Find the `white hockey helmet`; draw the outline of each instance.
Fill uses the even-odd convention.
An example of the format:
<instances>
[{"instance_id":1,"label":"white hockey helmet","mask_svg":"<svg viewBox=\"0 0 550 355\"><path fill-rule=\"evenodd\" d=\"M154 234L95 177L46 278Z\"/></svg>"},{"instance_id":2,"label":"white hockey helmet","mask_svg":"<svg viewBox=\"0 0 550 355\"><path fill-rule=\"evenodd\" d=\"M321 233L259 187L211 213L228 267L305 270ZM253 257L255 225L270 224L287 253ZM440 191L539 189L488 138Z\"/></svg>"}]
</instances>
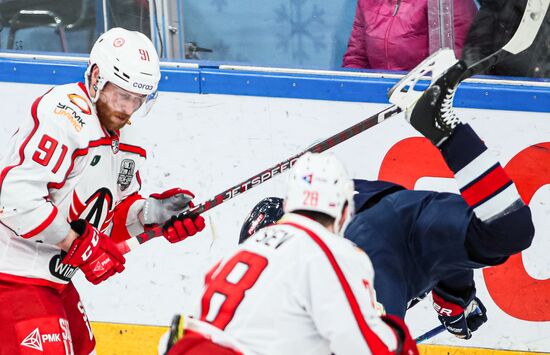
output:
<instances>
[{"instance_id":1,"label":"white hockey helmet","mask_svg":"<svg viewBox=\"0 0 550 355\"><path fill-rule=\"evenodd\" d=\"M350 179L346 170L342 163L331 153L310 153L308 152L299 158L291 170L284 207L285 212L290 212L298 210L304 210L320 212L335 218L334 229L338 234L343 234L345 225L340 228L339 224L343 217L343 209L346 204L348 205L348 223L354 209L353 200L354 190L353 181Z\"/></svg>"},{"instance_id":2,"label":"white hockey helmet","mask_svg":"<svg viewBox=\"0 0 550 355\"><path fill-rule=\"evenodd\" d=\"M108 81L125 90L136 94L147 95L145 102L148 111L156 99L158 84L160 77L160 68L158 55L152 42L142 33L121 28L112 28L100 36L95 43L90 53L88 67L85 74L86 83L89 88L89 79L94 66L99 67L99 76L95 96L91 101L96 102L101 91Z\"/></svg>"}]
</instances>

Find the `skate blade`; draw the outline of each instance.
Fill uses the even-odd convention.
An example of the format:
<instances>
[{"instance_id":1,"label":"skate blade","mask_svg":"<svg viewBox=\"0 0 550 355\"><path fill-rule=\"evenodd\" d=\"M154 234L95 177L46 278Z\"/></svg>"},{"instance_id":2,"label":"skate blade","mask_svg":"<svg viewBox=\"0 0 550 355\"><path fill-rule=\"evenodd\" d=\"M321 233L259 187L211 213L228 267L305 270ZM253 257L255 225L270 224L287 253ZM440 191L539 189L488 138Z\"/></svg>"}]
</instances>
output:
<instances>
[{"instance_id":1,"label":"skate blade","mask_svg":"<svg viewBox=\"0 0 550 355\"><path fill-rule=\"evenodd\" d=\"M444 48L435 52L423 61L402 78L398 83L394 85L388 93L388 97L389 101L404 110L411 108L422 95L424 91L414 89L419 80L431 73L431 83L435 82L439 77L445 73L447 69L459 61L455 57L453 49Z\"/></svg>"}]
</instances>

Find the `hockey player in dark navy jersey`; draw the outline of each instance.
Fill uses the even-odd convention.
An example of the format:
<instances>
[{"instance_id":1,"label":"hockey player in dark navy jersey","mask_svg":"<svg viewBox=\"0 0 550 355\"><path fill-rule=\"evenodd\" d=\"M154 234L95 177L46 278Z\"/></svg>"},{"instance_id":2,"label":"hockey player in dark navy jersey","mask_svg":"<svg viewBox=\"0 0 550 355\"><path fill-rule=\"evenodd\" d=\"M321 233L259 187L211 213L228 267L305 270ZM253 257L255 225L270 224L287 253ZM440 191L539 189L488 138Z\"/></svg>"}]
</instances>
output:
<instances>
[{"instance_id":1,"label":"hockey player in dark navy jersey","mask_svg":"<svg viewBox=\"0 0 550 355\"><path fill-rule=\"evenodd\" d=\"M413 191L389 182L379 181L355 180L355 215L345 232L345 237L354 242L369 255L375 270L375 288L378 301L384 306L387 313L403 317L410 303L431 291L435 309L441 322L448 331L460 338L469 339L474 331L487 320L486 309L477 297L473 276L473 269L502 264L508 257L529 247L535 233L529 207L524 204L513 182L492 153L468 124L462 124L452 109L452 101L462 69L455 65L444 75L435 81L425 93L411 106L404 105L407 120L439 149L448 166L454 173L460 194L425 191ZM251 223L259 219L252 215L244 224L241 234L241 240L250 232ZM261 223L255 223L255 230L274 218L260 217ZM256 214L272 210L255 207ZM259 204L270 202L265 200Z\"/></svg>"}]
</instances>

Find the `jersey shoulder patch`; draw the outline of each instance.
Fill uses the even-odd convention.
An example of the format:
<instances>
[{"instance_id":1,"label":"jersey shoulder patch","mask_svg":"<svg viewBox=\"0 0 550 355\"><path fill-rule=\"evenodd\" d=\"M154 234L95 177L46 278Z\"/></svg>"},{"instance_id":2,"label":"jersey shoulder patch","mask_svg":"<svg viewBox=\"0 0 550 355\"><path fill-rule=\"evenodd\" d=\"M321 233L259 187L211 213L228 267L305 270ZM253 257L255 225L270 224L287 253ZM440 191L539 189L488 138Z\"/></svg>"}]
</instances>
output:
<instances>
[{"instance_id":1,"label":"jersey shoulder patch","mask_svg":"<svg viewBox=\"0 0 550 355\"><path fill-rule=\"evenodd\" d=\"M55 87L43 96L40 100L37 107L33 112L34 119L38 121L40 125L46 126L64 133L63 135L79 142L77 145L87 145L88 141L93 139L96 134L94 133L99 127L96 116L92 108L92 104L87 95L78 84L68 84Z\"/></svg>"},{"instance_id":2,"label":"jersey shoulder patch","mask_svg":"<svg viewBox=\"0 0 550 355\"><path fill-rule=\"evenodd\" d=\"M76 133L80 133L91 120L94 116L91 103L86 94L77 84L69 84L57 87L44 97L46 106L44 110L51 110L55 118L63 119L66 120Z\"/></svg>"}]
</instances>

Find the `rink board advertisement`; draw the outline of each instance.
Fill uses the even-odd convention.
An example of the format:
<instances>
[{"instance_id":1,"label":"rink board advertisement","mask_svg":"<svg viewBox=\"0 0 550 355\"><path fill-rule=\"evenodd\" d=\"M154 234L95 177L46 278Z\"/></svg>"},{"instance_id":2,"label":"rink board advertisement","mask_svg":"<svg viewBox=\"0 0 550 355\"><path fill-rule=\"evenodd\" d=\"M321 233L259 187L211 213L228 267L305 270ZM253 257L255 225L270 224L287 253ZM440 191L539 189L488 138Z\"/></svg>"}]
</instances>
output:
<instances>
[{"instance_id":1,"label":"rink board advertisement","mask_svg":"<svg viewBox=\"0 0 550 355\"><path fill-rule=\"evenodd\" d=\"M178 186L194 191L197 202L202 202L295 154L310 145L336 133L382 110L388 105L365 103L227 95L162 92L149 117L134 120L127 129L134 130L148 152L148 161L141 172L144 195ZM550 259L547 252L550 248L550 113L505 111L460 108L458 114L475 129L490 149L494 150L508 173L515 181L524 200L532 209L536 232L533 245L501 266L475 271L478 293L488 310L489 321L468 341L462 341L444 333L434 338L432 344L516 350L550 352ZM78 272L74 279L92 321L168 326L173 314L191 312L206 269L221 256L236 245L241 224L251 207L264 196L283 196L285 173L205 213L207 226L203 233L173 246L161 238L147 243L128 255L125 272L97 286L91 286ZM398 115L330 149L343 160L353 177L390 180L411 188L458 192L451 173L436 150ZM47 85L0 83L0 95L3 99L0 133L0 143L4 144L15 130L21 117L29 117L32 101L48 89ZM412 309L406 319L415 337L439 324L428 297Z\"/></svg>"}]
</instances>

